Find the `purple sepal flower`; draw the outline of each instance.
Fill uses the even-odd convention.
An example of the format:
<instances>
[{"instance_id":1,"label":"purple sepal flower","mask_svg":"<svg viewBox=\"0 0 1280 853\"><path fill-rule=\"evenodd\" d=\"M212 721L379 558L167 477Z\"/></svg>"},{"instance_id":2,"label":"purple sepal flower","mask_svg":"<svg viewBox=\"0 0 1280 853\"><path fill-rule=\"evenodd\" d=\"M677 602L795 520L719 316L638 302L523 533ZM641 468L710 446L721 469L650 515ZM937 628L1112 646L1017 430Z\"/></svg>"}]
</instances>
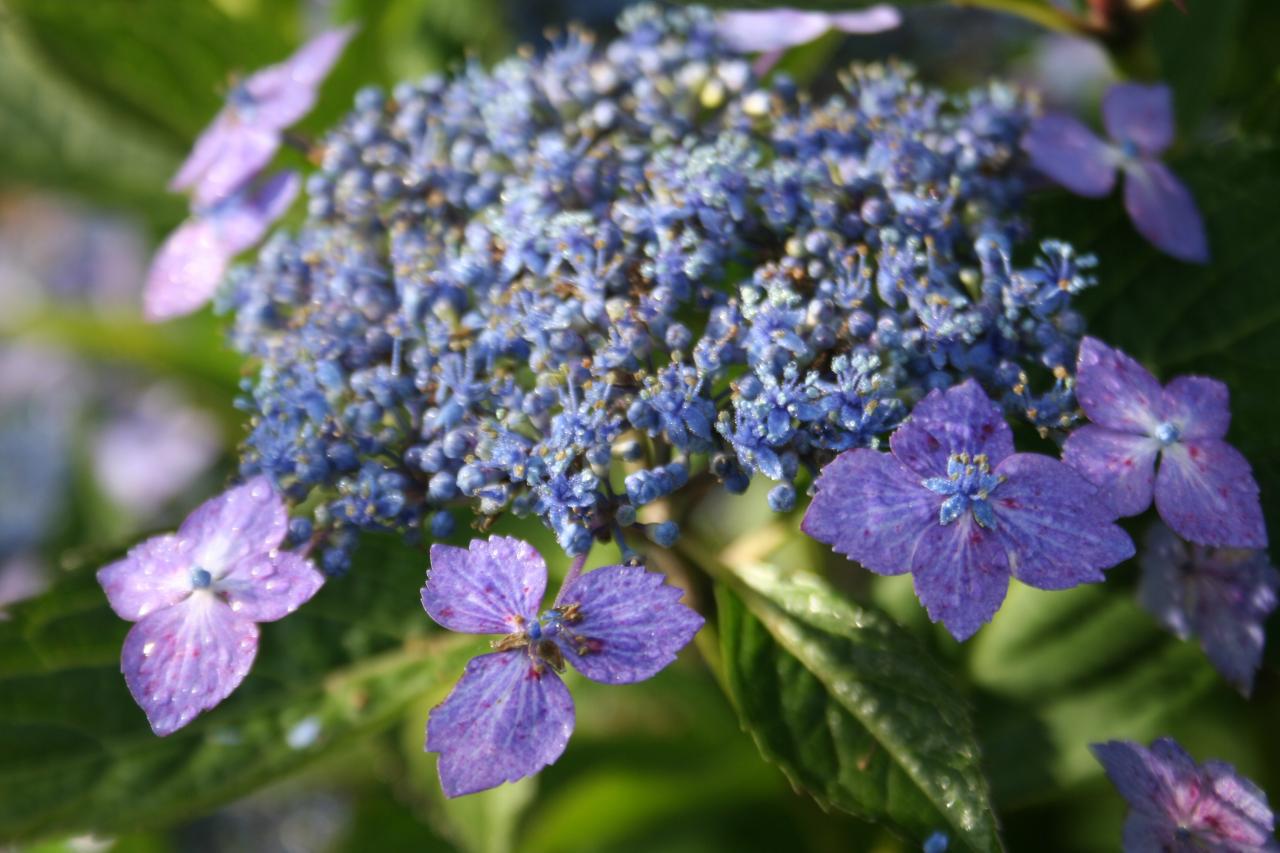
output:
<instances>
[{"instance_id":1,"label":"purple sepal flower","mask_svg":"<svg viewBox=\"0 0 1280 853\"><path fill-rule=\"evenodd\" d=\"M563 752L574 725L574 703L559 676L566 660L588 678L605 683L630 683L647 679L672 662L703 624L703 618L679 602L680 590L665 583L663 576L634 566L608 566L568 580L551 609L537 614L546 586L546 563L532 546L519 540L498 536L470 542L469 550L438 544L431 547L431 568L421 595L424 608L442 626L465 633L502 633L504 638L494 643L495 652L473 658L451 694L430 713L425 749L440 754L438 768L443 792L451 797L472 793L528 776L555 761Z\"/></svg>"},{"instance_id":2,"label":"purple sepal flower","mask_svg":"<svg viewBox=\"0 0 1280 853\"><path fill-rule=\"evenodd\" d=\"M1255 674L1261 663L1265 637L1264 624L1277 604L1280 575L1271 565L1264 550L1214 549L1184 542L1163 524L1155 524L1148 535L1141 561L1142 575L1139 587L1139 603L1180 639L1196 637L1215 668L1246 697L1251 694Z\"/></svg>"},{"instance_id":3,"label":"purple sepal flower","mask_svg":"<svg viewBox=\"0 0 1280 853\"><path fill-rule=\"evenodd\" d=\"M195 311L212 298L233 257L258 242L273 222L286 212L300 190L301 181L297 173L288 171L277 174L256 190L246 189L183 223L163 243L152 262L144 293L144 314L152 323Z\"/></svg>"},{"instance_id":4,"label":"purple sepal flower","mask_svg":"<svg viewBox=\"0 0 1280 853\"><path fill-rule=\"evenodd\" d=\"M256 655L259 623L283 618L311 598L323 583L323 576L302 555L278 550L287 532L288 520L284 503L266 478L259 477L202 504L184 521L177 533L151 538L134 547L124 559L100 569L97 576L113 609L121 618L136 622L124 642L121 667L129 688L157 735L168 735L227 697L245 677Z\"/></svg>"},{"instance_id":5,"label":"purple sepal flower","mask_svg":"<svg viewBox=\"0 0 1280 853\"><path fill-rule=\"evenodd\" d=\"M321 33L283 62L258 71L238 83L232 90L225 105L213 122L199 137L191 153L171 182L170 189L176 191L191 189L196 208L208 208L232 196L263 169L274 156L281 142L281 132L304 116L314 104L318 88L356 31L350 26Z\"/></svg>"},{"instance_id":6,"label":"purple sepal flower","mask_svg":"<svg viewBox=\"0 0 1280 853\"><path fill-rule=\"evenodd\" d=\"M1091 423L1072 432L1063 448L1063 459L1106 493L1120 516L1138 515L1154 501L1161 517L1180 537L1204 545L1244 548L1265 548L1268 540L1257 487L1247 460L1223 440L1230 421L1227 386L1218 381L1201 377L1178 377L1162 388L1154 376L1128 355L1087 336L1081 343L1078 355L1076 397Z\"/></svg>"},{"instance_id":7,"label":"purple sepal flower","mask_svg":"<svg viewBox=\"0 0 1280 853\"><path fill-rule=\"evenodd\" d=\"M1126 209L1137 230L1155 246L1177 259L1195 263L1209 262L1208 244L1201 216L1188 189L1157 159L1173 141L1172 99L1168 86L1125 83L1110 87L1103 102L1104 123L1112 142L1105 142L1072 116L1051 113L1040 118L1030 127L1023 139L1023 146L1037 169L1078 195L1102 197L1112 192L1117 168L1125 174L1124 198Z\"/></svg>"},{"instance_id":8,"label":"purple sepal flower","mask_svg":"<svg viewBox=\"0 0 1280 853\"><path fill-rule=\"evenodd\" d=\"M813 41L833 29L852 34L869 34L896 28L901 24L901 13L894 7L885 3L854 12L832 13L784 8L726 11L717 16L717 32L721 40L731 49L743 52L759 52L772 53Z\"/></svg>"},{"instance_id":9,"label":"purple sepal flower","mask_svg":"<svg viewBox=\"0 0 1280 853\"><path fill-rule=\"evenodd\" d=\"M1273 837L1274 818L1265 793L1226 762L1211 760L1199 766L1172 738L1159 738L1149 749L1130 741L1114 741L1091 745L1092 751L1123 798L1131 805L1123 831L1124 853L1192 853L1196 851L1220 851L1226 853L1280 850Z\"/></svg>"},{"instance_id":10,"label":"purple sepal flower","mask_svg":"<svg viewBox=\"0 0 1280 853\"><path fill-rule=\"evenodd\" d=\"M803 531L879 574L913 573L917 594L933 621L941 621L958 640L965 640L996 613L1005 596L1010 576L1041 589L1063 589L1103 579L1102 570L1133 556L1135 547L1095 488L1068 466L1047 456L1014 452L1012 434L1000 411L974 380L944 391L932 390L891 437L891 454L860 448L843 453L823 469L816 484L817 492L802 523Z\"/></svg>"}]
</instances>

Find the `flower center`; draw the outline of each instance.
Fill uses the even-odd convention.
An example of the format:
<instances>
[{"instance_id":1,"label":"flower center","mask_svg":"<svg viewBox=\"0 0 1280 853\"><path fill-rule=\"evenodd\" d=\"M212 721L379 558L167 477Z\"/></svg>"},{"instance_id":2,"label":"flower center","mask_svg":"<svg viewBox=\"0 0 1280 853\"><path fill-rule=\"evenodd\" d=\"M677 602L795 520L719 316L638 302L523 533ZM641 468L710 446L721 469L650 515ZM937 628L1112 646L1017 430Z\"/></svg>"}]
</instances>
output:
<instances>
[{"instance_id":1,"label":"flower center","mask_svg":"<svg viewBox=\"0 0 1280 853\"><path fill-rule=\"evenodd\" d=\"M529 622L521 629L493 643L493 647L499 651L526 648L534 663L535 670L541 672L543 667L548 666L558 672L564 672L564 659L561 645L556 641L558 637L564 637L560 642L583 656L599 650L599 641L580 636L573 632L573 626L582 621L581 607L577 603L546 610L535 620Z\"/></svg>"},{"instance_id":2,"label":"flower center","mask_svg":"<svg viewBox=\"0 0 1280 853\"><path fill-rule=\"evenodd\" d=\"M212 576L210 572L200 567L194 567L191 573L191 580L192 584L195 589L206 589L210 587L212 583Z\"/></svg>"},{"instance_id":3,"label":"flower center","mask_svg":"<svg viewBox=\"0 0 1280 853\"><path fill-rule=\"evenodd\" d=\"M1161 443L1162 447L1167 447L1179 440L1180 436L1180 432L1176 425L1171 422L1166 421L1161 423L1155 428L1154 437Z\"/></svg>"},{"instance_id":4,"label":"flower center","mask_svg":"<svg viewBox=\"0 0 1280 853\"><path fill-rule=\"evenodd\" d=\"M971 510L976 521L982 527L993 528L996 522L995 515L988 498L1004 479L991 471L989 461L985 454L970 456L967 452L950 455L947 468L947 476L924 479L921 483L930 490L947 497L939 509L939 522L946 525L960 518L966 511Z\"/></svg>"}]
</instances>

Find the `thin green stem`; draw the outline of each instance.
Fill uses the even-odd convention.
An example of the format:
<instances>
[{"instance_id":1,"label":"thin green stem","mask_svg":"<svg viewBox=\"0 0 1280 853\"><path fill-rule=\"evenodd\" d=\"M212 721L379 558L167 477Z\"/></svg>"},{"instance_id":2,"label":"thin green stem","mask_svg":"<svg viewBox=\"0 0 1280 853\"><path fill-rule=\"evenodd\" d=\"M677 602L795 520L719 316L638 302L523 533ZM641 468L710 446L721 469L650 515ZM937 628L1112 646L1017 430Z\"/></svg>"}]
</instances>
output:
<instances>
[{"instance_id":1,"label":"thin green stem","mask_svg":"<svg viewBox=\"0 0 1280 853\"><path fill-rule=\"evenodd\" d=\"M1043 0L950 0L952 5L964 8L981 8L1014 15L1030 21L1052 31L1075 35L1095 35L1088 22L1068 12L1049 5Z\"/></svg>"}]
</instances>

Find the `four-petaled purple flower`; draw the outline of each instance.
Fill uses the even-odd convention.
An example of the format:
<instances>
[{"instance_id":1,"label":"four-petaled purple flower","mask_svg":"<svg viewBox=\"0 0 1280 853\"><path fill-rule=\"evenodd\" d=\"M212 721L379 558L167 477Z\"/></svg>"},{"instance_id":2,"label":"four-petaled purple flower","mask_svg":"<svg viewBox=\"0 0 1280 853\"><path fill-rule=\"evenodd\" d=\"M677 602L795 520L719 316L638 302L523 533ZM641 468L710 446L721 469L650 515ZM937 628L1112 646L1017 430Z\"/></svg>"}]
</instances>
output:
<instances>
[{"instance_id":1,"label":"four-petaled purple flower","mask_svg":"<svg viewBox=\"0 0 1280 853\"><path fill-rule=\"evenodd\" d=\"M1114 741L1091 745L1091 749L1130 808L1123 830L1124 853L1193 853L1197 851L1218 851L1236 853L1280 850L1273 836L1274 818L1265 793L1226 762L1211 760L1199 766L1172 738L1157 739L1149 749L1130 741Z\"/></svg>"},{"instance_id":2,"label":"four-petaled purple flower","mask_svg":"<svg viewBox=\"0 0 1280 853\"><path fill-rule=\"evenodd\" d=\"M153 537L134 547L124 559L100 569L97 577L117 615L136 623L126 637L122 653L122 670L129 688L157 735L168 735L223 700L241 683L251 666L257 650L258 623L281 619L310 599L323 584L323 576L303 555L279 550L287 532L288 518L283 500L261 476L202 504L183 522L177 533Z\"/></svg>"},{"instance_id":3,"label":"four-petaled purple flower","mask_svg":"<svg viewBox=\"0 0 1280 853\"><path fill-rule=\"evenodd\" d=\"M354 34L355 28L350 26L321 33L284 61L251 74L233 87L222 110L198 139L191 153L169 185L173 191L191 190L197 209L209 208L229 198L260 172L275 155L282 140L282 131L302 118L314 105L318 88Z\"/></svg>"},{"instance_id":4,"label":"four-petaled purple flower","mask_svg":"<svg viewBox=\"0 0 1280 853\"><path fill-rule=\"evenodd\" d=\"M941 621L958 640L965 640L994 615L1005 597L1010 575L1037 588L1056 590L1103 580L1102 570L1133 556L1134 546L1097 490L1067 465L1044 455L1014 452L1012 433L1000 411L973 379L945 391L931 391L890 439L892 454L857 448L841 454L822 470L801 529L878 574L913 573L916 592L933 621Z\"/></svg>"},{"instance_id":5,"label":"four-petaled purple flower","mask_svg":"<svg viewBox=\"0 0 1280 853\"><path fill-rule=\"evenodd\" d=\"M165 240L152 262L144 293L144 313L148 320L157 321L186 314L196 310L212 298L233 257L258 242L272 223L287 211L302 185L297 173L289 171L276 174L257 190L247 188L220 203L202 215L188 219Z\"/></svg>"},{"instance_id":6,"label":"four-petaled purple flower","mask_svg":"<svg viewBox=\"0 0 1280 853\"><path fill-rule=\"evenodd\" d=\"M1197 376L1177 377L1163 389L1155 377L1131 357L1088 336L1081 343L1078 356L1076 397L1091 423L1072 432L1064 446L1063 459L1104 491L1121 517L1143 512L1154 501L1160 516L1182 538L1204 545L1244 548L1265 548L1268 540L1256 485L1247 459L1223 440L1230 421L1227 387L1219 381Z\"/></svg>"},{"instance_id":7,"label":"four-petaled purple flower","mask_svg":"<svg viewBox=\"0 0 1280 853\"><path fill-rule=\"evenodd\" d=\"M1264 550L1217 549L1186 543L1162 524L1156 524L1149 533L1141 559L1142 573L1138 596L1142 605L1179 638L1198 637L1205 654L1222 675L1247 697L1252 691L1254 676L1261 662L1265 638L1264 624L1276 606L1280 575L1271 565Z\"/></svg>"},{"instance_id":8,"label":"four-petaled purple flower","mask_svg":"<svg viewBox=\"0 0 1280 853\"><path fill-rule=\"evenodd\" d=\"M1023 139L1023 145L1037 169L1076 194L1092 197L1107 196L1114 187L1117 168L1125 174L1124 203L1137 231L1161 250L1178 259L1196 263L1208 263L1209 253L1203 222L1189 191L1158 158L1173 141L1172 94L1167 86L1125 83L1112 86L1103 99L1103 118L1111 143L1103 141L1075 118L1061 114L1048 114L1036 120Z\"/></svg>"},{"instance_id":9,"label":"four-petaled purple flower","mask_svg":"<svg viewBox=\"0 0 1280 853\"><path fill-rule=\"evenodd\" d=\"M498 536L471 542L469 550L438 544L431 547L431 568L421 595L424 608L434 620L448 629L465 633L506 635L494 644L496 651L473 658L450 695L429 714L426 749L440 754L438 770L446 796L469 794L528 776L556 760L564 750L575 723L574 704L560 676L566 659L587 678L604 683L630 683L648 679L674 660L703 624L702 616L680 603L681 590L664 583L664 576L636 566L609 566L567 579L551 609L538 613L547 582L546 564L533 546L516 539Z\"/></svg>"}]
</instances>

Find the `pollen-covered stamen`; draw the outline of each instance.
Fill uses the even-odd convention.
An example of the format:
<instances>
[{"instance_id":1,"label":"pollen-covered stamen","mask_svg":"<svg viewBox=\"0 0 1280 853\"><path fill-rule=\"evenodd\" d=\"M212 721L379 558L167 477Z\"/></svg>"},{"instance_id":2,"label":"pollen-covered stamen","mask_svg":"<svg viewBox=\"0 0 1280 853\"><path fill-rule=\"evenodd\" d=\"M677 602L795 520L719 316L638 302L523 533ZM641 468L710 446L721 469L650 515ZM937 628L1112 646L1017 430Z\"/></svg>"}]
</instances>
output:
<instances>
[{"instance_id":1,"label":"pollen-covered stamen","mask_svg":"<svg viewBox=\"0 0 1280 853\"><path fill-rule=\"evenodd\" d=\"M966 510L972 510L974 518L981 527L994 528L996 521L994 513L988 499L991 494L1003 481L1003 477L992 473L986 454L979 454L971 457L968 453L956 453L949 457L946 477L936 477L925 479L922 483L925 487L939 494L948 496L939 508L939 522L946 525L960 518Z\"/></svg>"},{"instance_id":2,"label":"pollen-covered stamen","mask_svg":"<svg viewBox=\"0 0 1280 853\"><path fill-rule=\"evenodd\" d=\"M1171 422L1166 421L1159 424L1155 429L1153 435L1161 444L1162 447L1167 447L1177 442L1181 436L1180 431L1176 425Z\"/></svg>"}]
</instances>

